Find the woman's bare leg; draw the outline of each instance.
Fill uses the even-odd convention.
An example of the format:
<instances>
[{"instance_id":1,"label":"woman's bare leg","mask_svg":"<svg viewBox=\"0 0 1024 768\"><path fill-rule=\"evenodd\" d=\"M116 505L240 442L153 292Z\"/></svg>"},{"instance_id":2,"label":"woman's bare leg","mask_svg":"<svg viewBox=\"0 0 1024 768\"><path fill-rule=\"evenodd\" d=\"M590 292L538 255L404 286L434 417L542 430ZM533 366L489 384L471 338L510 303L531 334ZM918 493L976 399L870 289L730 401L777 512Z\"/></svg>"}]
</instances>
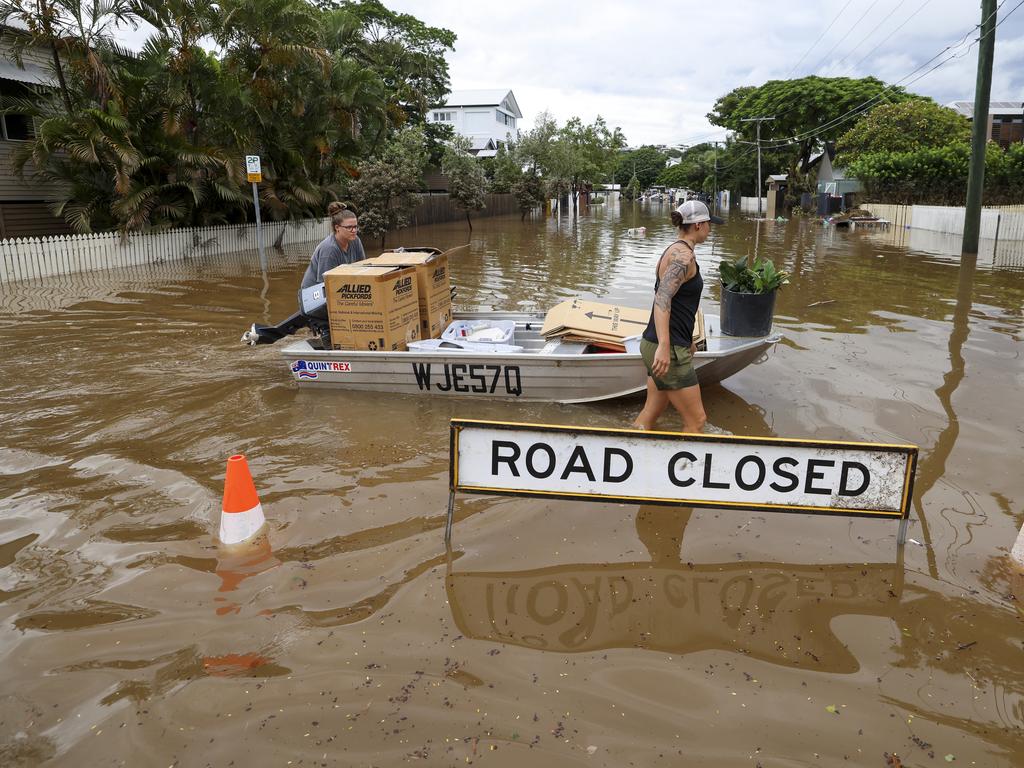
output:
<instances>
[{"instance_id":1,"label":"woman's bare leg","mask_svg":"<svg viewBox=\"0 0 1024 768\"><path fill-rule=\"evenodd\" d=\"M668 392L658 390L652 378L647 377L647 398L643 409L633 422L632 427L638 429L651 430L669 402Z\"/></svg>"},{"instance_id":2,"label":"woman's bare leg","mask_svg":"<svg viewBox=\"0 0 1024 768\"><path fill-rule=\"evenodd\" d=\"M683 432L696 433L701 433L706 422L706 415L703 407L699 385L664 392L683 420Z\"/></svg>"}]
</instances>

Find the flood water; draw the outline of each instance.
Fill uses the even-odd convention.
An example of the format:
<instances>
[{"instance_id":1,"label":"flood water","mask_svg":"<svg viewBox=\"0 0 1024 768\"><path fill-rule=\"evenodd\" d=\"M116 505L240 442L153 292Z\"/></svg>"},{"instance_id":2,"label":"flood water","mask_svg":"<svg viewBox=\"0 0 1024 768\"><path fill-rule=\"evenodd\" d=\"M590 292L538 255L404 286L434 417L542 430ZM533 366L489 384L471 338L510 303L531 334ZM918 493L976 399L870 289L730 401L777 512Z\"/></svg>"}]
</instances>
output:
<instances>
[{"instance_id":1,"label":"flood water","mask_svg":"<svg viewBox=\"0 0 1024 768\"><path fill-rule=\"evenodd\" d=\"M621 427L629 424L641 402L564 406L298 390L276 347L246 348L237 341L248 324L290 315L309 249L273 255L265 277L254 254L0 287L0 765L615 766L1024 765L1024 586L1007 556L1023 520L1024 270L917 251L879 235L826 231L813 222L755 223L735 215L697 251L707 282L704 309L715 312L717 262L755 251L794 273L777 302L775 329L786 337L763 362L702 393L710 421L737 434L908 443L921 447L908 545L899 560L893 521L469 496L458 499L452 551L443 547L450 417ZM405 231L389 245L471 245L451 262L460 308L544 308L572 295L649 307L656 258L674 236L663 207L596 207L578 219L478 219L470 238L464 223ZM226 457L246 453L270 524L268 537L241 555L225 556L215 544Z\"/></svg>"}]
</instances>

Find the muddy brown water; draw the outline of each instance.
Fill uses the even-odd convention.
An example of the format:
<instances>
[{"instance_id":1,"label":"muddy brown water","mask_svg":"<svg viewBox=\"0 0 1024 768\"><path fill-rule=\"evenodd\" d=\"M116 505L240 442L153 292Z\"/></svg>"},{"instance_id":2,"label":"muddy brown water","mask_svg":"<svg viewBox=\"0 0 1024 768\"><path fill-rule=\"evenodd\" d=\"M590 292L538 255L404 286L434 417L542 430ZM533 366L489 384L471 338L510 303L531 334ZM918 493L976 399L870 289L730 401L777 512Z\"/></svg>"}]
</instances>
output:
<instances>
[{"instance_id":1,"label":"muddy brown water","mask_svg":"<svg viewBox=\"0 0 1024 768\"><path fill-rule=\"evenodd\" d=\"M786 337L764 362L703 393L711 421L739 434L917 443L921 449L910 539L900 562L892 522L468 496L459 500L452 553L442 543L451 416L624 427L639 408L638 400L580 407L298 391L275 347L243 348L237 341L247 324L289 315L308 250L273 255L265 278L254 255L86 275L0 288L0 765L133 766L322 765L663 766L1024 765L1024 589L1007 553L1024 519L1022 458L1024 275L993 258L965 261L916 249L896 235L831 232L807 222L756 224L734 215L697 253L706 276L722 257L759 251L795 275L777 301L776 326ZM466 250L452 263L460 307L544 308L571 294L648 307L655 260L672 236L664 207L595 209L577 220L478 219ZM271 525L266 539L229 558L214 545L226 457L246 453ZM464 224L405 231L394 243L452 246L467 241ZM709 278L705 307L714 312L718 291ZM647 238L628 237L627 228L643 225Z\"/></svg>"}]
</instances>

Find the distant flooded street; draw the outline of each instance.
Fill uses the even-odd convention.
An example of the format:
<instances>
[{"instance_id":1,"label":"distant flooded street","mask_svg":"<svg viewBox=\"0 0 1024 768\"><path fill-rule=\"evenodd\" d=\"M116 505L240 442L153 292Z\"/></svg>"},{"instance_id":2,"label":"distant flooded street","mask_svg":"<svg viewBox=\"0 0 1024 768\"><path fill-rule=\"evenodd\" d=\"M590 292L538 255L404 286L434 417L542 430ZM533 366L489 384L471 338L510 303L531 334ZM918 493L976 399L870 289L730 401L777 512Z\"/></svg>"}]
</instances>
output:
<instances>
[{"instance_id":1,"label":"distant flooded street","mask_svg":"<svg viewBox=\"0 0 1024 768\"><path fill-rule=\"evenodd\" d=\"M1008 767L1024 765L1024 582L1006 556L1023 522L1024 269L1020 256L1000 249L962 263L902 234L825 230L814 221L754 222L735 214L698 251L708 313L718 311L718 260L758 252L794 275L777 300L774 329L785 337L764 360L702 394L710 421L737 434L917 444L920 452L908 545L900 563L892 521L467 496L459 498L452 552L442 542L448 487L449 419L456 417L626 428L642 401L569 406L298 390L276 346L244 348L238 338L251 322L276 322L295 311L296 291L313 246L273 254L265 274L256 253L0 286L0 663L0 766L454 765L523 766L878 766L970 765ZM387 245L471 246L452 257L457 309L545 309L570 296L650 307L656 259L674 238L666 205L612 205L557 219L483 218L404 231ZM246 454L270 525L268 538L228 559L215 543L226 457Z\"/></svg>"}]
</instances>

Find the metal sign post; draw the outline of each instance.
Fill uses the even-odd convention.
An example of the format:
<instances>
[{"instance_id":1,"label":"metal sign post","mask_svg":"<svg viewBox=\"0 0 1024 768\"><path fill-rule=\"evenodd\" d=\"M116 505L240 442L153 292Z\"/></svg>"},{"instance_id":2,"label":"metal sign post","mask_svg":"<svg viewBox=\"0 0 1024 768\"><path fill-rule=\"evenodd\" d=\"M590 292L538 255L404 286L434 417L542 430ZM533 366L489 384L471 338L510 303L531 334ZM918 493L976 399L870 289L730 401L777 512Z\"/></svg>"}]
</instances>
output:
<instances>
[{"instance_id":1,"label":"metal sign post","mask_svg":"<svg viewBox=\"0 0 1024 768\"><path fill-rule=\"evenodd\" d=\"M905 541L918 450L917 446L794 439L711 435L452 419L450 441L450 494L445 536L450 540L454 514L454 492L597 501L865 517L900 520L898 543Z\"/></svg>"},{"instance_id":2,"label":"metal sign post","mask_svg":"<svg viewBox=\"0 0 1024 768\"><path fill-rule=\"evenodd\" d=\"M258 155L246 155L245 159L246 165L247 179L252 185L252 189L256 222L258 249L262 268L266 271L267 265L263 242L260 209L258 195L258 183L262 182L261 159Z\"/></svg>"}]
</instances>

